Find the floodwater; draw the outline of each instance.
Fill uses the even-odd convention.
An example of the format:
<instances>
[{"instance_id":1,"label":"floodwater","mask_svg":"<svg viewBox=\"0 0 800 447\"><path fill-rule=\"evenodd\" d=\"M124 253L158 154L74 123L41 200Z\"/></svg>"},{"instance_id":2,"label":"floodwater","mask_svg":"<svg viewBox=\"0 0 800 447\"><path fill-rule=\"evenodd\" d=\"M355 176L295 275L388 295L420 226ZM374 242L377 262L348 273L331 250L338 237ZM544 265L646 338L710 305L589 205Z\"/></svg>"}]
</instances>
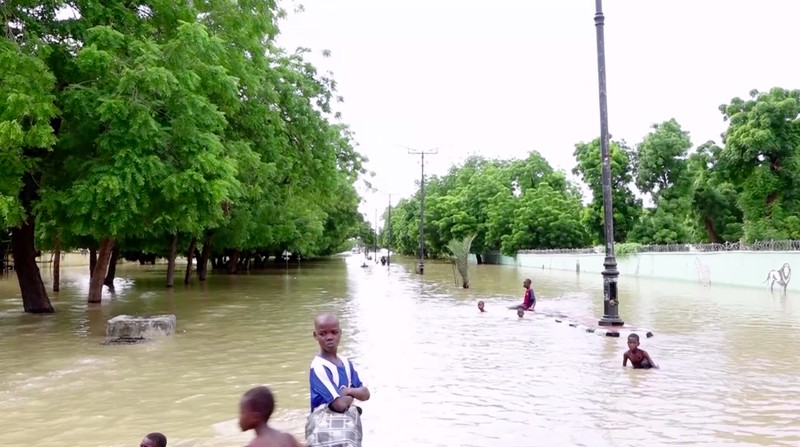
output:
<instances>
[{"instance_id":1,"label":"floodwater","mask_svg":"<svg viewBox=\"0 0 800 447\"><path fill-rule=\"evenodd\" d=\"M663 369L655 371L621 369L625 341L588 334L541 316L520 319L504 307L522 300L521 280L532 276L539 300L538 309L578 316L600 315L601 276L497 266L473 266L472 289L456 288L451 265L429 263L423 278L413 273L413 260L392 266L390 271L377 265L362 270L360 255L290 268L239 276L213 275L206 284L163 289L164 266L121 266L116 293L99 307L86 308L87 268L72 268L62 271L62 292L52 295L58 314L46 316L23 315L14 275L0 280L0 431L3 445L68 446L132 446L150 431L164 431L171 446L241 446L252 436L237 431L238 397L251 386L267 383L277 395L276 424L301 436L308 411L307 370L316 347L311 335L313 314L327 309L340 313L345 331L340 351L354 361L373 395L364 405L365 446L473 446L477 447L693 445L800 446L800 356L800 312L794 296L785 297L762 290L620 278L621 313L627 322L652 329L656 335L641 345ZM101 346L107 319L116 314L176 313L180 333L145 345ZM474 303L484 299L488 312L479 315Z\"/></svg>"}]
</instances>

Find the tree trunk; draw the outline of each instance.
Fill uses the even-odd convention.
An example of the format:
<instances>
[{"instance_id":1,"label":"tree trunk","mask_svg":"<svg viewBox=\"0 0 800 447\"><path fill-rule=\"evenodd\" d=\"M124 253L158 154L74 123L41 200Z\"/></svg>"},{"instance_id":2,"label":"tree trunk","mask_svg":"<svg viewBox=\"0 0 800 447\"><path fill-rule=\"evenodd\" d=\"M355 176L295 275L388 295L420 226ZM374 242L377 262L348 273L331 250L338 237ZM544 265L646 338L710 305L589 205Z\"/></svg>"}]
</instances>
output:
<instances>
[{"instance_id":1,"label":"tree trunk","mask_svg":"<svg viewBox=\"0 0 800 447\"><path fill-rule=\"evenodd\" d=\"M174 286L174 279L176 267L177 246L178 240L178 235L173 233L168 253L168 260L167 276L166 287L170 288Z\"/></svg>"},{"instance_id":2,"label":"tree trunk","mask_svg":"<svg viewBox=\"0 0 800 447\"><path fill-rule=\"evenodd\" d=\"M24 311L30 313L52 313L54 310L47 294L35 257L35 217L27 212L36 193L36 183L30 173L24 176L25 181L20 196L23 208L26 212L25 219L18 227L12 229L11 246L14 259L14 264L23 302Z\"/></svg>"},{"instance_id":3,"label":"tree trunk","mask_svg":"<svg viewBox=\"0 0 800 447\"><path fill-rule=\"evenodd\" d=\"M96 249L92 247L91 249L90 247L90 263L89 267L90 273L90 280L93 276L96 268L97 262L97 253Z\"/></svg>"},{"instance_id":4,"label":"tree trunk","mask_svg":"<svg viewBox=\"0 0 800 447\"><path fill-rule=\"evenodd\" d=\"M238 274L239 270L239 260L241 252L239 249L234 249L232 254L230 258L230 262L228 268L228 274Z\"/></svg>"},{"instance_id":5,"label":"tree trunk","mask_svg":"<svg viewBox=\"0 0 800 447\"><path fill-rule=\"evenodd\" d=\"M187 264L184 281L185 284L189 284L191 277L192 266L195 254L197 239L195 236L191 241L187 253Z\"/></svg>"},{"instance_id":6,"label":"tree trunk","mask_svg":"<svg viewBox=\"0 0 800 447\"><path fill-rule=\"evenodd\" d=\"M104 284L111 289L115 288L114 287L114 281L116 274L116 268L119 256L120 250L119 244L115 243L112 250L107 273L104 280Z\"/></svg>"},{"instance_id":7,"label":"tree trunk","mask_svg":"<svg viewBox=\"0 0 800 447\"><path fill-rule=\"evenodd\" d=\"M711 243L723 243L717 232L711 219L707 217L704 220L704 224Z\"/></svg>"},{"instance_id":8,"label":"tree trunk","mask_svg":"<svg viewBox=\"0 0 800 447\"><path fill-rule=\"evenodd\" d=\"M201 281L206 281L207 277L207 272L209 259L211 255L211 236L207 235L204 241L203 248L201 253L200 262L197 267L198 269L198 279Z\"/></svg>"},{"instance_id":9,"label":"tree trunk","mask_svg":"<svg viewBox=\"0 0 800 447\"><path fill-rule=\"evenodd\" d=\"M476 260L478 265L482 265L483 263L483 259L481 254L476 254Z\"/></svg>"},{"instance_id":10,"label":"tree trunk","mask_svg":"<svg viewBox=\"0 0 800 447\"><path fill-rule=\"evenodd\" d=\"M96 266L91 276L89 290L88 303L100 303L102 296L104 282L108 269L114 245L114 238L106 237L101 240L99 252L97 256Z\"/></svg>"},{"instance_id":11,"label":"tree trunk","mask_svg":"<svg viewBox=\"0 0 800 447\"><path fill-rule=\"evenodd\" d=\"M61 249L61 245L60 236L56 236L54 247L54 255L52 268L53 270L53 291L56 292L60 291L60 271Z\"/></svg>"}]
</instances>

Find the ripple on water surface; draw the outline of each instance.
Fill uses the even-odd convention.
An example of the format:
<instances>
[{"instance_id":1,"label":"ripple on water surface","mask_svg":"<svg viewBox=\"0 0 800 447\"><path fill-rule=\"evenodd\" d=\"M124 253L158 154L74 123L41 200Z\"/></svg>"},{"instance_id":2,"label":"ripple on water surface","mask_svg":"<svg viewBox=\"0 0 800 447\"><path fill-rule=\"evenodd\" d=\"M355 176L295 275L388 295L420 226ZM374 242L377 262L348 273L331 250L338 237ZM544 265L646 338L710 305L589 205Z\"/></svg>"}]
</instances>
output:
<instances>
[{"instance_id":1,"label":"ripple on water surface","mask_svg":"<svg viewBox=\"0 0 800 447\"><path fill-rule=\"evenodd\" d=\"M121 266L122 286L99 307L87 308L83 303L87 282L83 269L64 269L62 292L54 299L57 315L35 316L21 314L14 276L0 281L0 429L9 445L65 446L132 446L148 431L164 431L175 446L239 446L249 438L236 425L239 397L248 387L268 383L277 396L276 424L301 435L308 410L307 369L315 348L311 320L316 311L333 310L341 315L345 333L341 352L351 358L372 391L373 399L364 404L365 446L554 446L725 445L800 446L800 382L796 381L800 319L793 299L756 290L621 278L621 314L635 324L653 329L657 336L642 345L663 368L655 372L620 368L626 341L586 334L542 316L519 318L505 307L521 299L521 279L533 277L540 310L585 316L600 314L601 277L499 266L473 266L473 288L466 291L454 286L451 266L428 263L424 277L413 274L413 263L363 269L359 257L304 264L300 269L236 276L212 276L207 284L163 290L162 270ZM130 346L100 346L107 318L119 314L176 313L180 333L154 343ZM475 301L485 300L488 313L478 314Z\"/></svg>"}]
</instances>

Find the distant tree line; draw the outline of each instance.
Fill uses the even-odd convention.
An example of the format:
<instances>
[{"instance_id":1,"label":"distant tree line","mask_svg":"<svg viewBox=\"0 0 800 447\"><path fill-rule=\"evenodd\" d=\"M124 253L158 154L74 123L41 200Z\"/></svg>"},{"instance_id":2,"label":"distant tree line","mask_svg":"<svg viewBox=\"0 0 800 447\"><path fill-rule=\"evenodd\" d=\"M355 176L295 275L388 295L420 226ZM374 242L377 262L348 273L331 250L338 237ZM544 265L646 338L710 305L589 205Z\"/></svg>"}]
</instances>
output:
<instances>
[{"instance_id":1,"label":"distant tree line","mask_svg":"<svg viewBox=\"0 0 800 447\"><path fill-rule=\"evenodd\" d=\"M767 92L752 91L747 99L735 98L719 108L728 126L719 144L711 140L695 147L688 134L674 118L655 125L642 141L632 147L624 141L611 141L611 162L615 241L645 244L715 243L800 238L800 91L775 88ZM591 190L593 200L584 206L579 187L568 180L564 172L555 171L537 151L522 160L492 160L473 156L443 176L429 178L426 189L426 256L436 257L445 255L448 242L475 233L472 253L498 250L510 256L523 249L581 248L603 243L603 212L599 139L575 144L576 167L571 171ZM384 215L392 230L391 247L402 254L418 255L419 195L415 194L394 207L390 220ZM644 207L635 191L652 199L653 207ZM387 226L380 235L382 244L389 245Z\"/></svg>"}]
</instances>

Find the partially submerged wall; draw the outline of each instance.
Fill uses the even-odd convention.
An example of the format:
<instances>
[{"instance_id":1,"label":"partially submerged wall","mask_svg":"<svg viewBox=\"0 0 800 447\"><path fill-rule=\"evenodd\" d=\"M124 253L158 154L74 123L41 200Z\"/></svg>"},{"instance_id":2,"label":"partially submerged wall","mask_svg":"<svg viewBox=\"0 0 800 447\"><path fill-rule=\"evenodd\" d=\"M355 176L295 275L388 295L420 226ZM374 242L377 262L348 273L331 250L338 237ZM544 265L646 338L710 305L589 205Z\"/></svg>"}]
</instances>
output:
<instances>
[{"instance_id":1,"label":"partially submerged wall","mask_svg":"<svg viewBox=\"0 0 800 447\"><path fill-rule=\"evenodd\" d=\"M800 291L800 281L791 282L792 266L800 266L800 251L717 251L713 252L691 251L680 252L646 252L624 255L617 258L618 268L621 277L638 277L700 282L704 284L721 284L748 287L769 287L773 282L775 289L781 288L783 284L787 284L787 291ZM600 273L603 269L604 254L600 253L520 253L515 257L504 256L496 253L483 254L483 261L488 264L510 265L522 267L570 271L579 270L583 273Z\"/></svg>"}]
</instances>

